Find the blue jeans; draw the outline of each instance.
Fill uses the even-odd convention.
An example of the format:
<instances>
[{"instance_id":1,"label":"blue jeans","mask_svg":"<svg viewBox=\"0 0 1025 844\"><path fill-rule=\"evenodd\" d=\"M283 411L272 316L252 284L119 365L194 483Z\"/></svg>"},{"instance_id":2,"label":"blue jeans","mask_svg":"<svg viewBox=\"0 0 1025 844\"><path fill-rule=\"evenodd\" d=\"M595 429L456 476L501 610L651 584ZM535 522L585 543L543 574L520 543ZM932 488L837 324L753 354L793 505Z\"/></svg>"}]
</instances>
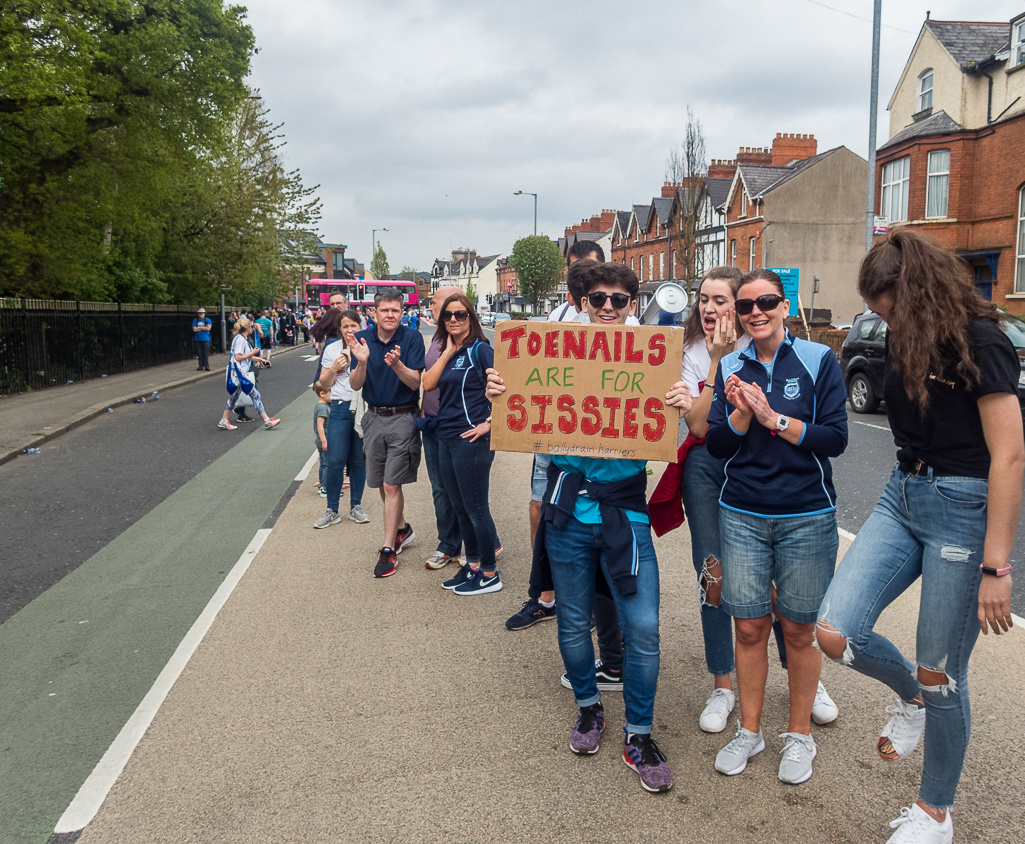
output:
<instances>
[{"instance_id":1,"label":"blue jeans","mask_svg":"<svg viewBox=\"0 0 1025 844\"><path fill-rule=\"evenodd\" d=\"M579 707L589 706L601 700L596 681L590 621L594 599L596 568L600 565L608 583L612 582L608 569L601 524L584 524L571 516L562 530L546 529L545 536L559 608L557 618L559 648ZM613 597L625 638L625 654L623 666L625 712L628 732L646 734L651 732L660 661L659 616L659 573L649 525L631 522L638 551L639 563L636 594L623 596L613 587Z\"/></svg>"},{"instance_id":2,"label":"blue jeans","mask_svg":"<svg viewBox=\"0 0 1025 844\"><path fill-rule=\"evenodd\" d=\"M904 700L912 700L922 690L926 709L924 762L920 799L935 807L952 806L969 739L971 722L968 688L968 661L980 632L977 611L987 516L987 480L963 477L910 476L895 467L876 507L842 561L822 605L821 618L848 639L842 663L887 685ZM945 673L949 682L940 686L920 686L914 664L873 629L881 612L921 576L922 582L916 641L916 664L927 670Z\"/></svg>"},{"instance_id":3,"label":"blue jeans","mask_svg":"<svg viewBox=\"0 0 1025 844\"><path fill-rule=\"evenodd\" d=\"M435 429L423 429L422 434L423 452L431 485L437 525L438 541L437 550L449 556L458 556L462 545L462 539L454 507L443 484L440 465L439 442Z\"/></svg>"},{"instance_id":4,"label":"blue jeans","mask_svg":"<svg viewBox=\"0 0 1025 844\"><path fill-rule=\"evenodd\" d=\"M490 471L494 456L490 448L490 436L484 436L474 442L460 438L439 438L439 461L444 487L455 510L466 551L468 562L479 560L481 569L490 572L496 568L495 553L497 545L497 533L489 507L489 493Z\"/></svg>"},{"instance_id":5,"label":"blue jeans","mask_svg":"<svg viewBox=\"0 0 1025 844\"><path fill-rule=\"evenodd\" d=\"M324 476L327 493L327 509L338 512L344 472L348 463L350 474L350 508L361 504L366 478L362 439L355 430L355 416L350 410L350 401L331 401L332 410L326 424L326 433L328 445L327 454L327 470Z\"/></svg>"},{"instance_id":6,"label":"blue jeans","mask_svg":"<svg viewBox=\"0 0 1025 844\"><path fill-rule=\"evenodd\" d=\"M711 556L723 563L720 535L718 499L725 480L725 462L710 455L706 446L701 445L690 448L684 463L682 491L683 500L691 535L692 561L699 580L699 603L707 670L714 675L730 674L734 668L732 621L730 615L720 606L711 606L705 602L705 596L700 587L700 579L705 561Z\"/></svg>"},{"instance_id":7,"label":"blue jeans","mask_svg":"<svg viewBox=\"0 0 1025 844\"><path fill-rule=\"evenodd\" d=\"M326 487L327 463L327 452L321 449L319 441L315 444L318 452L318 479L320 485ZM326 424L325 426L325 434L326 432Z\"/></svg>"},{"instance_id":8,"label":"blue jeans","mask_svg":"<svg viewBox=\"0 0 1025 844\"><path fill-rule=\"evenodd\" d=\"M772 585L777 587L776 608L779 614L797 624L814 624L818 618L820 605L833 576L839 540L834 512L781 518L763 517L734 511L720 506L720 535L724 559L722 605L733 618L761 618L772 613Z\"/></svg>"}]
</instances>

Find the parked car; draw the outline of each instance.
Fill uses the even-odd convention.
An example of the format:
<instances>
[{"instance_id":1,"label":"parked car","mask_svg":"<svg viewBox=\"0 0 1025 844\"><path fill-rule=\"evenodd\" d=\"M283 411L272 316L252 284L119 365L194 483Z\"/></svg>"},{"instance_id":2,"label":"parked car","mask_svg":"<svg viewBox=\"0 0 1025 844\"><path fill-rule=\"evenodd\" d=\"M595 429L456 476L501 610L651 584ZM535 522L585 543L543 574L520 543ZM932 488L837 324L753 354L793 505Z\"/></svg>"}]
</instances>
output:
<instances>
[{"instance_id":1,"label":"parked car","mask_svg":"<svg viewBox=\"0 0 1025 844\"><path fill-rule=\"evenodd\" d=\"M495 313L490 310L479 315L479 321L482 326L493 326L495 321Z\"/></svg>"},{"instance_id":2,"label":"parked car","mask_svg":"<svg viewBox=\"0 0 1025 844\"><path fill-rule=\"evenodd\" d=\"M851 407L856 413L874 413L883 397L884 379L886 325L878 315L872 312L867 312L856 317L841 350L840 363ZM1018 385L1018 396L1025 419L1025 328L1020 321L1011 319L1002 321L1001 326L1016 348L1021 368Z\"/></svg>"},{"instance_id":3,"label":"parked car","mask_svg":"<svg viewBox=\"0 0 1025 844\"><path fill-rule=\"evenodd\" d=\"M530 317L529 316L529 321L548 322L548 315L535 315Z\"/></svg>"},{"instance_id":4,"label":"parked car","mask_svg":"<svg viewBox=\"0 0 1025 844\"><path fill-rule=\"evenodd\" d=\"M512 318L510 314L506 312L495 312L493 319L491 323L493 325L500 321L507 320L511 320Z\"/></svg>"}]
</instances>

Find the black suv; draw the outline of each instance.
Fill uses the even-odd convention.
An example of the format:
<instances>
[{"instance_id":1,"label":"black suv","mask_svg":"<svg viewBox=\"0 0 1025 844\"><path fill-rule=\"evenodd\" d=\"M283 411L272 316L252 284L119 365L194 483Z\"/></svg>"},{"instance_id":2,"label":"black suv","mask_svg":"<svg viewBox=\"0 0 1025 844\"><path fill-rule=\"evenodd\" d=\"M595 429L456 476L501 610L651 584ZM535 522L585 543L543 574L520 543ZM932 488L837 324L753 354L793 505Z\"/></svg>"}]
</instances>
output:
<instances>
[{"instance_id":1,"label":"black suv","mask_svg":"<svg viewBox=\"0 0 1025 844\"><path fill-rule=\"evenodd\" d=\"M883 397L886 325L878 315L872 312L866 312L856 317L841 349L840 362L841 370L848 392L848 399L853 410L858 413L874 413ZM1025 327L1017 320L1003 320L1001 326L1016 348L1022 368L1018 388L1019 401L1025 419Z\"/></svg>"}]
</instances>

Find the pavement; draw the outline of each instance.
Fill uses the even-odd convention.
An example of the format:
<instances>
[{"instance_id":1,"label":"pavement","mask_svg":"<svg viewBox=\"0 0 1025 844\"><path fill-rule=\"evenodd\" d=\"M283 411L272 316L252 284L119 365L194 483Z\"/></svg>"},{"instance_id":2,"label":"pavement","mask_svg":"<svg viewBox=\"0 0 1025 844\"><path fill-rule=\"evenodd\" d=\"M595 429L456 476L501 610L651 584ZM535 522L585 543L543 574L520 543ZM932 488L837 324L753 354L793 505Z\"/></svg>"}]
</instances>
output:
<instances>
[{"instance_id":1,"label":"pavement","mask_svg":"<svg viewBox=\"0 0 1025 844\"><path fill-rule=\"evenodd\" d=\"M530 562L527 515L530 456L499 452L492 471L492 508L505 549L499 561L505 589L498 594L461 598L439 588L454 570L427 571L422 562L434 550L433 509L425 469L406 495L407 516L418 537L400 556L397 575L380 581L370 575L380 543L381 501L369 488L362 503L373 521L314 531L310 525L325 507L309 480L293 483L276 507L269 499L238 513L259 551L241 556L248 565L209 627L149 723L130 744L128 762L86 828L54 836L52 841L97 844L131 842L531 842L550 839L571 842L884 842L892 819L918 794L922 749L901 763L884 763L874 752L891 694L870 679L826 661L822 676L842 713L833 725L813 728L819 751L811 781L787 787L776 776L786 718L786 675L771 657L763 729L768 747L739 777L722 777L712 767L716 752L731 738L733 723L720 736L701 733L696 721L711 687L705 668L687 526L655 541L662 581L662 660L654 733L677 778L669 794L647 795L619 756L623 709L620 695L605 693L608 722L603 748L593 757L576 757L567 747L575 712L571 692L558 684L562 669L553 623L511 633L502 624L524 601ZM1025 772L1017 752L1025 726L1025 633L1019 627L1006 636L981 638L969 675L975 712L971 742L954 815L958 842L1018 842L1025 826ZM88 561L108 579L111 595L141 588L144 577L128 564L168 545L174 528L217 506L231 515L209 478L270 458L256 438L244 440L216 466L125 535L133 550ZM176 365L118 377L119 390L87 394L60 402L43 393L0 400L0 419L20 417L23 431L45 416L52 431L82 413L191 379L220 376ZM918 592L913 587L882 615L878 629L912 654ZM277 428L278 476L300 475L310 451L308 427L299 425ZM78 599L82 592L71 576L1 627L12 636L53 605ZM203 546L204 578L219 574L230 588L233 559L216 560L217 532ZM161 579L188 563L178 577L196 578L199 565L174 558L152 564ZM148 642L125 641L117 658L128 663ZM111 713L111 722L125 723L131 710ZM104 614L116 619L118 606L104 606ZM7 669L31 671L30 661ZM662 470L655 464L651 488Z\"/></svg>"},{"instance_id":2,"label":"pavement","mask_svg":"<svg viewBox=\"0 0 1025 844\"><path fill-rule=\"evenodd\" d=\"M0 397L0 465L24 453L26 448L37 448L100 415L143 397L149 400L153 391L164 392L208 378L223 378L227 358L219 354L211 354L211 372L198 372L192 359L41 390ZM300 344L294 347L275 349L274 356L311 348L310 344Z\"/></svg>"}]
</instances>

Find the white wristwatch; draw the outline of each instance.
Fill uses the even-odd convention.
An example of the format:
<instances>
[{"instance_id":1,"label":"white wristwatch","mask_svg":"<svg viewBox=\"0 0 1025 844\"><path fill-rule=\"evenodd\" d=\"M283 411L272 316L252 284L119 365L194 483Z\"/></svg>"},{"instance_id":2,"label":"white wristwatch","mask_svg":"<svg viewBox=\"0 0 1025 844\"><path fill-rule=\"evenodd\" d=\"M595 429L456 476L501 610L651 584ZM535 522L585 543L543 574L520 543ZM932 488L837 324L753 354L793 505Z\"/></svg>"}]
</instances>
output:
<instances>
[{"instance_id":1,"label":"white wristwatch","mask_svg":"<svg viewBox=\"0 0 1025 844\"><path fill-rule=\"evenodd\" d=\"M783 415L779 415L776 420L775 429L778 432L784 432L789 428L790 422L789 418Z\"/></svg>"}]
</instances>

